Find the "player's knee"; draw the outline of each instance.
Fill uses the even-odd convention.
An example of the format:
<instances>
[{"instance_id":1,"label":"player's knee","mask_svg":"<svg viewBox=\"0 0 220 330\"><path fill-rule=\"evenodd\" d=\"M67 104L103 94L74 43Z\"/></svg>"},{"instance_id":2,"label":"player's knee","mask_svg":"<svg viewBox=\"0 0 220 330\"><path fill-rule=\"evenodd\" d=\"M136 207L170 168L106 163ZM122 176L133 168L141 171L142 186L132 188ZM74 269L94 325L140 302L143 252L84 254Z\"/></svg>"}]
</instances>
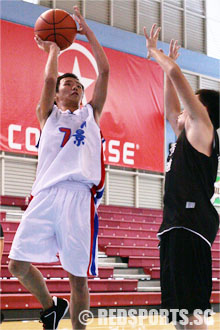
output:
<instances>
[{"instance_id":1,"label":"player's knee","mask_svg":"<svg viewBox=\"0 0 220 330\"><path fill-rule=\"evenodd\" d=\"M30 263L21 261L13 260L11 259L9 263L9 264L8 268L11 274L17 277L24 277L27 273L29 269L30 265Z\"/></svg>"}]
</instances>

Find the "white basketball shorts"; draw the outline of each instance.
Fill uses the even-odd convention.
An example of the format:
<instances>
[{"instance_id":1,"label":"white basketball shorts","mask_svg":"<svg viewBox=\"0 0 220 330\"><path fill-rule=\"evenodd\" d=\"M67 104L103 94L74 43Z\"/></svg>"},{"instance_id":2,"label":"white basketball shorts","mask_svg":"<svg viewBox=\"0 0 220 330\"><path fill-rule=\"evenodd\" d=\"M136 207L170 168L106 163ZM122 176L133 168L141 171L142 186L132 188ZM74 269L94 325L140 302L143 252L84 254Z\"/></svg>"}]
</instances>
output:
<instances>
[{"instance_id":1,"label":"white basketball shorts","mask_svg":"<svg viewBox=\"0 0 220 330\"><path fill-rule=\"evenodd\" d=\"M90 274L97 275L97 258L98 250L97 245L98 223L98 219L95 213L94 201L90 189L87 185L75 182L67 181L56 185L40 192L33 198L23 216L13 241L10 253L9 258L15 260L39 263L57 262L57 253L59 253L59 258L64 269L75 276L85 277Z\"/></svg>"}]
</instances>

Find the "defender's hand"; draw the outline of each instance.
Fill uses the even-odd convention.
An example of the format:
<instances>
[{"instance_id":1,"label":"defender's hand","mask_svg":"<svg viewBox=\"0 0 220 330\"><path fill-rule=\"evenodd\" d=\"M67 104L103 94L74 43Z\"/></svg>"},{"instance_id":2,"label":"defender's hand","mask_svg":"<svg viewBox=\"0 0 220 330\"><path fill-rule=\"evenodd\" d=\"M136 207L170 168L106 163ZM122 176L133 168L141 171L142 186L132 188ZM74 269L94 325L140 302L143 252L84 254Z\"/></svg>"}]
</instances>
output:
<instances>
[{"instance_id":1,"label":"defender's hand","mask_svg":"<svg viewBox=\"0 0 220 330\"><path fill-rule=\"evenodd\" d=\"M148 50L147 59L150 59L151 55L151 50L157 48L157 44L158 38L161 28L159 27L158 27L155 32L156 24L153 24L153 25L150 32L150 36L149 37L146 31L146 27L144 27L144 34L146 38L146 45Z\"/></svg>"},{"instance_id":2,"label":"defender's hand","mask_svg":"<svg viewBox=\"0 0 220 330\"><path fill-rule=\"evenodd\" d=\"M169 50L169 54L168 56L174 60L175 61L176 61L180 54L178 52L181 47L182 46L178 45L178 41L176 39L175 42L173 38L170 42Z\"/></svg>"},{"instance_id":3,"label":"defender's hand","mask_svg":"<svg viewBox=\"0 0 220 330\"><path fill-rule=\"evenodd\" d=\"M83 35L86 35L90 29L82 15L81 15L78 7L77 6L73 6L75 14L73 16L74 19L78 22L79 26L79 30L76 32Z\"/></svg>"}]
</instances>

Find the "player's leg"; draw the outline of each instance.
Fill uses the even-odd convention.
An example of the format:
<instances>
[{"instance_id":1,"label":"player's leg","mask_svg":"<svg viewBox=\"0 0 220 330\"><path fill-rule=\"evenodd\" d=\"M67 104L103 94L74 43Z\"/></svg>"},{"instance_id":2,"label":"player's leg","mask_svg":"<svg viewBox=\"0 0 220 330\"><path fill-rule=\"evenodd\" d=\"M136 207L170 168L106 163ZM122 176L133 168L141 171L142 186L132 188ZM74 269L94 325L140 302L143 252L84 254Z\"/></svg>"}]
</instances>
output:
<instances>
[{"instance_id":1,"label":"player's leg","mask_svg":"<svg viewBox=\"0 0 220 330\"><path fill-rule=\"evenodd\" d=\"M73 329L85 329L86 325L79 322L79 314L84 310L89 310L89 294L87 280L87 275L90 269L93 276L97 268L97 253L96 249L97 243L96 237L94 233L96 228L94 228L94 202L89 187L80 183L68 183L68 182L59 187L59 202L63 212L59 215L61 220L57 223L56 230L56 235L59 252L60 260L63 267L69 274L71 291L70 308L70 313Z\"/></svg>"},{"instance_id":2,"label":"player's leg","mask_svg":"<svg viewBox=\"0 0 220 330\"><path fill-rule=\"evenodd\" d=\"M170 238L170 232L166 232L168 233L163 234L161 238L160 245L160 274L161 296L161 308L167 312L167 323L173 322L173 324L177 330L184 330L184 326L177 322L177 315L171 311L171 309L178 310L178 305L176 301L175 287L173 283L172 277L172 270L170 266L170 246L172 246L172 242Z\"/></svg>"},{"instance_id":3,"label":"player's leg","mask_svg":"<svg viewBox=\"0 0 220 330\"><path fill-rule=\"evenodd\" d=\"M51 188L40 193L33 198L22 218L22 220L15 235L9 257L11 260L9 265L9 269L30 292L39 300L42 305L44 310L41 314L40 318L44 326L44 329L57 329L59 323L68 310L69 304L67 300L55 297L51 297L41 272L30 263L35 262L39 263L44 262L55 262L58 260L56 255L58 250L55 234L55 229L54 227L59 218L56 211L54 211L54 201L56 198L57 189L53 189Z\"/></svg>"},{"instance_id":4,"label":"player's leg","mask_svg":"<svg viewBox=\"0 0 220 330\"><path fill-rule=\"evenodd\" d=\"M40 271L35 267L28 262L17 261L15 260L10 260L9 269L13 275L15 275L19 280L21 284L25 287L36 297L43 307L44 312L41 312L40 318L43 324L45 330L53 330L57 329L60 320L64 317L68 310L69 305L67 300L55 297L52 298L49 292L43 277Z\"/></svg>"},{"instance_id":5,"label":"player's leg","mask_svg":"<svg viewBox=\"0 0 220 330\"><path fill-rule=\"evenodd\" d=\"M60 187L59 203L61 204L62 210L61 219L57 225L56 230L56 236L59 249L59 254L61 263L64 269L68 272L69 276L71 292L70 307L70 313L73 329L85 329L86 325L79 322L79 314L83 311L89 309L89 294L87 280L88 269L91 262L94 270L96 267L96 249L91 247L95 246L94 241L94 229L94 214L92 206L92 200L90 188L83 184L71 182L71 186L67 183L64 187Z\"/></svg>"},{"instance_id":6,"label":"player's leg","mask_svg":"<svg viewBox=\"0 0 220 330\"><path fill-rule=\"evenodd\" d=\"M43 277L41 273L36 267L32 265L28 262L14 260L10 260L9 266L9 270L14 276L18 278L19 282L31 293L34 295L41 304L42 305L44 310L45 310L49 308L53 305L53 301L51 296L49 292Z\"/></svg>"},{"instance_id":7,"label":"player's leg","mask_svg":"<svg viewBox=\"0 0 220 330\"><path fill-rule=\"evenodd\" d=\"M185 261L182 255L181 261L187 271L185 272L184 281L182 281L185 285L185 292L189 293L183 298L186 304L189 314L188 321L185 326L185 330L207 330L208 328L206 320L208 319L203 314L211 310L210 300L212 288L212 271L211 250L207 242L206 242L196 234L185 231L183 231L185 237L184 241L185 251ZM188 307L187 304L187 299L188 301ZM199 314L196 312L199 311Z\"/></svg>"},{"instance_id":8,"label":"player's leg","mask_svg":"<svg viewBox=\"0 0 220 330\"><path fill-rule=\"evenodd\" d=\"M42 305L44 309L47 309L53 305L52 297L50 296L43 277L39 270L30 263L35 262L52 262L57 260L56 256L57 248L56 241L54 238L54 230L50 207L54 196L50 196L49 190L48 192L40 193L35 197L34 197L23 215L21 222L16 232L12 245L9 256L10 261L9 266L9 271L18 278L21 283L37 298Z\"/></svg>"},{"instance_id":9,"label":"player's leg","mask_svg":"<svg viewBox=\"0 0 220 330\"><path fill-rule=\"evenodd\" d=\"M85 322L81 323L79 317L79 316L81 312L89 310L89 306L90 304L89 299L89 295L87 279L86 277L78 277L71 274L69 274L71 292L70 307L70 315L73 328L74 329L86 329L86 327ZM84 316L83 319L84 321Z\"/></svg>"},{"instance_id":10,"label":"player's leg","mask_svg":"<svg viewBox=\"0 0 220 330\"><path fill-rule=\"evenodd\" d=\"M198 319L198 314L192 315L197 310L201 311L211 310L210 301L212 282L211 259L211 253L209 245L201 238L199 236L184 229L173 229L167 236L168 241L165 243L170 243L169 254L169 263L163 264L170 269L169 278L167 275L164 282L165 267L162 267L162 274L161 278L163 279L162 301L165 305L162 308L173 308L182 311L187 310L187 316L190 315L187 320L183 319L184 324L184 328L180 328L182 315L180 312L177 318L178 325L173 319L176 329L183 329L187 330L196 329L202 329L207 330L207 326L205 323L205 319L200 314ZM162 243L161 253L164 253L164 247ZM168 289L164 290L165 283ZM166 244L166 249L169 245L169 244ZM168 284L170 280L172 283Z\"/></svg>"}]
</instances>

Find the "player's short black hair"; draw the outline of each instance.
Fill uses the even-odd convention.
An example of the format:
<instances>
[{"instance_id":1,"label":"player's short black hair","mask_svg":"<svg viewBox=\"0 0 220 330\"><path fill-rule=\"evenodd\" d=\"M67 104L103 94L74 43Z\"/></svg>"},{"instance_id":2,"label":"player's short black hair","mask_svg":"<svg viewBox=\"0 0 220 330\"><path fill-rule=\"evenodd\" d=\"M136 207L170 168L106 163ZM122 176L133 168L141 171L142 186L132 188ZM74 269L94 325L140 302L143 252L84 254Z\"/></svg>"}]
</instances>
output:
<instances>
[{"instance_id":1,"label":"player's short black hair","mask_svg":"<svg viewBox=\"0 0 220 330\"><path fill-rule=\"evenodd\" d=\"M60 81L64 78L69 77L73 78L79 81L79 79L75 74L71 73L66 73L62 75L57 78L56 87L56 93L59 92ZM83 92L84 90L84 86L80 83L82 86Z\"/></svg>"},{"instance_id":2,"label":"player's short black hair","mask_svg":"<svg viewBox=\"0 0 220 330\"><path fill-rule=\"evenodd\" d=\"M208 89L198 89L195 94L198 95L199 95L199 99L203 105L207 108L209 115L210 118L215 129L218 129L220 126L220 95L219 91Z\"/></svg>"}]
</instances>

